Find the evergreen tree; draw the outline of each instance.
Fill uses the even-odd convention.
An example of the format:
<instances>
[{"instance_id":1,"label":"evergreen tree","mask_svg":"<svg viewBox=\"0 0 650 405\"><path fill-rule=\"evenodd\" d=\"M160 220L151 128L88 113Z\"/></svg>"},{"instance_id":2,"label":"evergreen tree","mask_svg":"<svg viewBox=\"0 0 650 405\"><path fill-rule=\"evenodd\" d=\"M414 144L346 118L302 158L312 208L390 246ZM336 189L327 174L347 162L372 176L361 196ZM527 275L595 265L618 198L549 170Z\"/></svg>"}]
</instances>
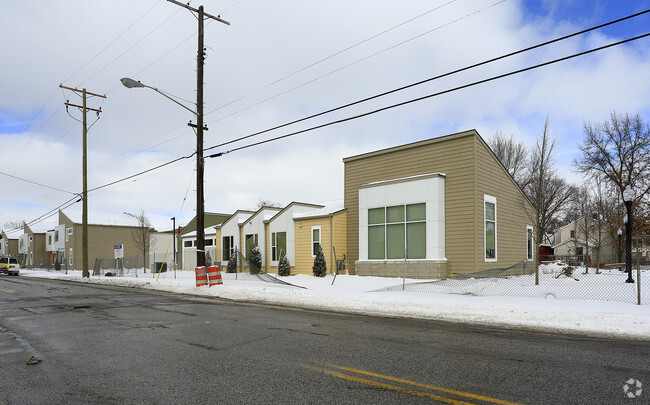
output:
<instances>
[{"instance_id":1,"label":"evergreen tree","mask_svg":"<svg viewBox=\"0 0 650 405\"><path fill-rule=\"evenodd\" d=\"M259 248L256 244L251 250L250 257L248 258L250 270L250 274L257 274L261 272L262 260L261 252Z\"/></svg>"},{"instance_id":2,"label":"evergreen tree","mask_svg":"<svg viewBox=\"0 0 650 405\"><path fill-rule=\"evenodd\" d=\"M236 273L237 271L237 252L235 249L235 251L231 256L229 262L228 260L227 271L229 273Z\"/></svg>"},{"instance_id":3,"label":"evergreen tree","mask_svg":"<svg viewBox=\"0 0 650 405\"><path fill-rule=\"evenodd\" d=\"M285 252L282 252L279 261L278 268L278 272L279 276L289 276L290 274L290 264L286 255Z\"/></svg>"},{"instance_id":4,"label":"evergreen tree","mask_svg":"<svg viewBox=\"0 0 650 405\"><path fill-rule=\"evenodd\" d=\"M316 256L314 260L313 270L314 276L319 277L325 277L327 272L327 268L325 259L324 254L321 247L319 249Z\"/></svg>"}]
</instances>

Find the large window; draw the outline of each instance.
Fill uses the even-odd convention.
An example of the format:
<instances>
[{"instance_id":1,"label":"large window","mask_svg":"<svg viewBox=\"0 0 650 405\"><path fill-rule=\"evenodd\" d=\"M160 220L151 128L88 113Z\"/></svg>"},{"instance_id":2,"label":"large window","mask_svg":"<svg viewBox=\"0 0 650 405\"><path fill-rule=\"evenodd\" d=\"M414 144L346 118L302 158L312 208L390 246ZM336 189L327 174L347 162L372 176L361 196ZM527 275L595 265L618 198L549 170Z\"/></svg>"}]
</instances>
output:
<instances>
[{"instance_id":1,"label":"large window","mask_svg":"<svg viewBox=\"0 0 650 405\"><path fill-rule=\"evenodd\" d=\"M69 251L69 265L72 266L73 266L73 248L70 248Z\"/></svg>"},{"instance_id":2,"label":"large window","mask_svg":"<svg viewBox=\"0 0 650 405\"><path fill-rule=\"evenodd\" d=\"M485 261L496 261L497 257L497 221L496 198L485 195L484 198L484 207L485 229Z\"/></svg>"},{"instance_id":3,"label":"large window","mask_svg":"<svg viewBox=\"0 0 650 405\"><path fill-rule=\"evenodd\" d=\"M312 253L312 257L316 256L321 247L321 226L312 226L311 228L312 238L311 236Z\"/></svg>"},{"instance_id":4,"label":"large window","mask_svg":"<svg viewBox=\"0 0 650 405\"><path fill-rule=\"evenodd\" d=\"M222 244L222 261L229 261L234 253L234 237L232 236L224 236L222 239L223 243Z\"/></svg>"},{"instance_id":5,"label":"large window","mask_svg":"<svg viewBox=\"0 0 650 405\"><path fill-rule=\"evenodd\" d=\"M426 259L426 203L403 205L368 209L368 259L374 260L393 259Z\"/></svg>"},{"instance_id":6,"label":"large window","mask_svg":"<svg viewBox=\"0 0 650 405\"><path fill-rule=\"evenodd\" d=\"M278 261L282 253L282 252L286 253L286 232L278 232L276 233L272 233L271 238L271 249L272 261Z\"/></svg>"}]
</instances>

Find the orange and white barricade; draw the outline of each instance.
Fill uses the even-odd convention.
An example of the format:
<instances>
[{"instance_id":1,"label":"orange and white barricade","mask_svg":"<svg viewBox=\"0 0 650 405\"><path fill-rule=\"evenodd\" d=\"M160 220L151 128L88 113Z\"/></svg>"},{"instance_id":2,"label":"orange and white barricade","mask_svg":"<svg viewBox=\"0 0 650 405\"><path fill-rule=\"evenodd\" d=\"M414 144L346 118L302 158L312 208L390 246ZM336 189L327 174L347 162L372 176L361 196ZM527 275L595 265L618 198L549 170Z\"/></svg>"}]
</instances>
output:
<instances>
[{"instance_id":1,"label":"orange and white barricade","mask_svg":"<svg viewBox=\"0 0 650 405\"><path fill-rule=\"evenodd\" d=\"M222 285L223 283L221 272L219 266L210 266L207 273L208 281L210 287L214 285Z\"/></svg>"},{"instance_id":2,"label":"orange and white barricade","mask_svg":"<svg viewBox=\"0 0 650 405\"><path fill-rule=\"evenodd\" d=\"M206 268L205 266L200 266L195 268L196 282L196 287L208 285L207 273Z\"/></svg>"}]
</instances>

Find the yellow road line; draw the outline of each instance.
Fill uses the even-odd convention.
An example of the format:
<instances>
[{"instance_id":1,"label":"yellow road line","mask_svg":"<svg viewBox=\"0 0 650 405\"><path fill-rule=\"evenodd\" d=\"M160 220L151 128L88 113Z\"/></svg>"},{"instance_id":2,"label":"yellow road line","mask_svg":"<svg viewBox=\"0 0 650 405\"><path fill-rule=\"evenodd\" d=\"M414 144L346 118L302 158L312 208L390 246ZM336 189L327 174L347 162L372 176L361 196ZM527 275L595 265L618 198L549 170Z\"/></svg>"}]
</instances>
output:
<instances>
[{"instance_id":1,"label":"yellow road line","mask_svg":"<svg viewBox=\"0 0 650 405\"><path fill-rule=\"evenodd\" d=\"M413 390L389 384L378 382L333 371L309 366L305 366L306 368L340 378L373 386L416 396L424 397L436 400L442 402L455 405L473 405L471 403L431 394L425 392Z\"/></svg>"},{"instance_id":2,"label":"yellow road line","mask_svg":"<svg viewBox=\"0 0 650 405\"><path fill-rule=\"evenodd\" d=\"M429 389L443 392L487 402L503 405L523 405L518 403L480 395L474 394L467 392L430 385L390 376L375 373L358 369L330 364L325 363L325 365L329 367L347 371L358 374L366 375L392 381Z\"/></svg>"}]
</instances>

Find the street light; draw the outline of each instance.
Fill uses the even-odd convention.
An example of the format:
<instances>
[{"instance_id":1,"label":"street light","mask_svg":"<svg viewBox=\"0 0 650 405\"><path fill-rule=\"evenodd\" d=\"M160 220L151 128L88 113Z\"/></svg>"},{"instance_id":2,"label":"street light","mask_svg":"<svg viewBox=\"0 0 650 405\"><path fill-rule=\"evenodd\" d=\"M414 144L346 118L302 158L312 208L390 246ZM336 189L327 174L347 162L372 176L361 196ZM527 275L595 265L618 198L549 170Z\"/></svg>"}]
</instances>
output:
<instances>
[{"instance_id":1,"label":"street light","mask_svg":"<svg viewBox=\"0 0 650 405\"><path fill-rule=\"evenodd\" d=\"M203 124L203 105L202 85L198 87L201 89L197 94L197 111L192 110L186 106L155 87L149 86L130 78L119 79L126 88L148 88L153 90L187 110L194 114L197 118L197 124L193 124L190 120L189 126L196 128L197 141L196 150L197 159L196 168L197 175L196 194L196 232L197 254L196 267L205 266L204 204L204 169L203 146L203 131L208 129ZM202 76L200 76L199 83L202 83Z\"/></svg>"},{"instance_id":2,"label":"street light","mask_svg":"<svg viewBox=\"0 0 650 405\"><path fill-rule=\"evenodd\" d=\"M623 192L623 198L626 208L627 213L626 230L626 272L628 273L628 277L625 283L634 283L634 279L632 277L632 263L631 252L632 228L633 224L632 213L632 207L634 199L634 191L630 185L628 185Z\"/></svg>"}]
</instances>

